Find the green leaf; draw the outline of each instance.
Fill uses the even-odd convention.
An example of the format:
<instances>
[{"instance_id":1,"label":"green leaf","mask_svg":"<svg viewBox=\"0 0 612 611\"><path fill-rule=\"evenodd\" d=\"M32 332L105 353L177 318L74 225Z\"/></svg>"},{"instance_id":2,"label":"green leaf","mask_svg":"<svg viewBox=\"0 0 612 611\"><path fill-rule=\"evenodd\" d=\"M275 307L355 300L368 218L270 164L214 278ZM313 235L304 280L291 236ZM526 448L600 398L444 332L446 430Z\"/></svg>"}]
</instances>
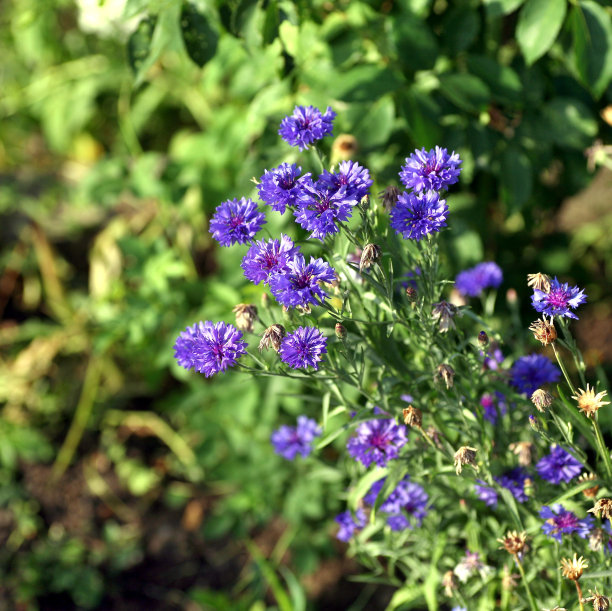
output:
<instances>
[{"instance_id":1,"label":"green leaf","mask_svg":"<svg viewBox=\"0 0 612 611\"><path fill-rule=\"evenodd\" d=\"M598 130L597 121L590 109L578 99L559 97L550 102L543 108L547 126L547 132L552 141L561 146L582 149L590 144Z\"/></svg>"},{"instance_id":2,"label":"green leaf","mask_svg":"<svg viewBox=\"0 0 612 611\"><path fill-rule=\"evenodd\" d=\"M491 58L483 55L469 55L467 61L468 67L471 73L482 79L491 91L492 98L496 101L507 103L517 103L523 101L523 87L520 79L518 75L512 68L503 65Z\"/></svg>"},{"instance_id":3,"label":"green leaf","mask_svg":"<svg viewBox=\"0 0 612 611\"><path fill-rule=\"evenodd\" d=\"M362 109L359 122L357 123L353 133L359 143L360 147L367 148L379 146L387 142L393 129L395 117L395 107L391 96L384 96L373 104L368 104L367 109Z\"/></svg>"},{"instance_id":4,"label":"green leaf","mask_svg":"<svg viewBox=\"0 0 612 611\"><path fill-rule=\"evenodd\" d=\"M517 146L511 145L507 147L502 156L501 165L501 177L502 194L504 201L509 205L509 212L515 212L521 209L523 205L531 196L533 179L533 174L531 164L527 156Z\"/></svg>"},{"instance_id":5,"label":"green leaf","mask_svg":"<svg viewBox=\"0 0 612 611\"><path fill-rule=\"evenodd\" d=\"M440 76L440 92L458 107L463 110L474 112L478 112L484 109L490 101L490 91L486 84L478 77L470 74L448 73Z\"/></svg>"},{"instance_id":6,"label":"green leaf","mask_svg":"<svg viewBox=\"0 0 612 611\"><path fill-rule=\"evenodd\" d=\"M579 79L585 86L589 88L595 97L599 98L603 93L612 79L612 19L610 15L604 8L589 0L585 0L578 6L572 7L569 20L573 39L573 63Z\"/></svg>"},{"instance_id":7,"label":"green leaf","mask_svg":"<svg viewBox=\"0 0 612 611\"><path fill-rule=\"evenodd\" d=\"M527 0L520 12L516 32L516 38L527 64L531 65L548 51L556 39L562 25L566 12L567 4L566 0Z\"/></svg>"},{"instance_id":8,"label":"green leaf","mask_svg":"<svg viewBox=\"0 0 612 611\"><path fill-rule=\"evenodd\" d=\"M363 475L349 494L347 502L350 509L354 511L357 509L358 502L367 494L373 483L386 476L388 472L387 468L377 468Z\"/></svg>"},{"instance_id":9,"label":"green leaf","mask_svg":"<svg viewBox=\"0 0 612 611\"><path fill-rule=\"evenodd\" d=\"M488 17L493 18L500 17L508 14L514 11L523 4L525 0L482 0Z\"/></svg>"},{"instance_id":10,"label":"green leaf","mask_svg":"<svg viewBox=\"0 0 612 611\"><path fill-rule=\"evenodd\" d=\"M392 32L392 37L397 48L398 59L404 70L409 72L432 69L438 54L438 43L427 22L409 14L404 14L401 19L391 20Z\"/></svg>"},{"instance_id":11,"label":"green leaf","mask_svg":"<svg viewBox=\"0 0 612 611\"><path fill-rule=\"evenodd\" d=\"M195 6L190 3L185 3L183 6L180 19L181 31L187 53L193 62L202 67L215 55L219 37L217 30L210 24L209 20L204 14L197 10Z\"/></svg>"},{"instance_id":12,"label":"green leaf","mask_svg":"<svg viewBox=\"0 0 612 611\"><path fill-rule=\"evenodd\" d=\"M127 50L128 62L134 73L138 74L150 53L152 40L157 20L156 17L149 16L140 21L135 31L130 36L127 43Z\"/></svg>"}]
</instances>

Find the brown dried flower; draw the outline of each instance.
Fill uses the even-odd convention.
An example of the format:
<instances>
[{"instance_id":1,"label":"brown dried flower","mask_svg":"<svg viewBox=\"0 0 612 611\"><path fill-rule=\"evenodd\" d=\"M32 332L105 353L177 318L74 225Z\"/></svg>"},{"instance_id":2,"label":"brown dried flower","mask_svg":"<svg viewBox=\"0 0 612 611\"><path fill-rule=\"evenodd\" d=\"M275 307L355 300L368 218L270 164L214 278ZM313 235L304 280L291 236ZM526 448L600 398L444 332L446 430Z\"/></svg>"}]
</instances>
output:
<instances>
[{"instance_id":1,"label":"brown dried flower","mask_svg":"<svg viewBox=\"0 0 612 611\"><path fill-rule=\"evenodd\" d=\"M432 317L435 320L439 320L439 331L443 333L447 332L450 328L455 328L455 324L453 320L454 316L458 314L459 310L456 306L445 301L441 301L433 304Z\"/></svg>"},{"instance_id":2,"label":"brown dried flower","mask_svg":"<svg viewBox=\"0 0 612 611\"><path fill-rule=\"evenodd\" d=\"M519 465L524 466L529 466L532 462L533 458L534 446L533 442L523 441L511 443L509 447L511 452L518 456Z\"/></svg>"},{"instance_id":3,"label":"brown dried flower","mask_svg":"<svg viewBox=\"0 0 612 611\"><path fill-rule=\"evenodd\" d=\"M612 522L612 499L608 498L600 498L595 504L593 508L587 511L594 513L598 517L605 519L610 519Z\"/></svg>"},{"instance_id":4,"label":"brown dried flower","mask_svg":"<svg viewBox=\"0 0 612 611\"><path fill-rule=\"evenodd\" d=\"M573 581L578 581L581 577L585 568L589 566L586 560L581 556L579 559L575 553L572 559L566 558L561 559L561 568L563 577L564 577Z\"/></svg>"},{"instance_id":5,"label":"brown dried flower","mask_svg":"<svg viewBox=\"0 0 612 611\"><path fill-rule=\"evenodd\" d=\"M382 256L382 250L377 244L368 243L364 248L361 255L359 267L359 271L361 272L365 269L368 269L373 263L377 263L381 260Z\"/></svg>"},{"instance_id":6,"label":"brown dried flower","mask_svg":"<svg viewBox=\"0 0 612 611\"><path fill-rule=\"evenodd\" d=\"M358 143L355 137L350 134L340 134L334 141L332 145L332 156L334 160L342 161L347 160L354 159L358 148Z\"/></svg>"},{"instance_id":7,"label":"brown dried flower","mask_svg":"<svg viewBox=\"0 0 612 611\"><path fill-rule=\"evenodd\" d=\"M534 334L535 339L542 343L545 347L546 346L554 342L557 338L557 333L554 324L543 318L534 322L529 326L529 330Z\"/></svg>"},{"instance_id":8,"label":"brown dried flower","mask_svg":"<svg viewBox=\"0 0 612 611\"><path fill-rule=\"evenodd\" d=\"M578 403L578 407L588 418L593 418L600 408L605 405L609 405L610 401L601 401L607 395L607 391L602 391L596 394L595 394L594 389L587 384L586 390L578 389L577 394L572 396Z\"/></svg>"},{"instance_id":9,"label":"brown dried flower","mask_svg":"<svg viewBox=\"0 0 612 611\"><path fill-rule=\"evenodd\" d=\"M525 549L527 542L527 536L525 532L518 533L517 531L508 531L506 535L502 538L496 540L502 544L501 549L505 549L509 553L515 555L521 552Z\"/></svg>"},{"instance_id":10,"label":"brown dried flower","mask_svg":"<svg viewBox=\"0 0 612 611\"><path fill-rule=\"evenodd\" d=\"M456 474L461 474L463 465L470 465L477 470L479 469L475 460L477 451L478 449L467 446L463 446L455 453L454 458L454 463L456 470Z\"/></svg>"},{"instance_id":11,"label":"brown dried flower","mask_svg":"<svg viewBox=\"0 0 612 611\"><path fill-rule=\"evenodd\" d=\"M236 325L239 330L249 332L253 332L253 323L257 318L257 309L255 305L251 304L238 304L232 309L236 316Z\"/></svg>"},{"instance_id":12,"label":"brown dried flower","mask_svg":"<svg viewBox=\"0 0 612 611\"><path fill-rule=\"evenodd\" d=\"M605 596L598 593L597 588L594 593L590 590L589 592L591 596L587 598L585 598L583 602L592 602L593 608L594 611L608 611L610 605L609 598Z\"/></svg>"},{"instance_id":13,"label":"brown dried flower","mask_svg":"<svg viewBox=\"0 0 612 611\"><path fill-rule=\"evenodd\" d=\"M591 531L589 538L589 550L596 552L602 548L604 540L604 533L603 529L596 528Z\"/></svg>"},{"instance_id":14,"label":"brown dried flower","mask_svg":"<svg viewBox=\"0 0 612 611\"><path fill-rule=\"evenodd\" d=\"M344 340L347 336L347 332L346 328L339 322L335 324L335 334L338 338L339 339Z\"/></svg>"},{"instance_id":15,"label":"brown dried flower","mask_svg":"<svg viewBox=\"0 0 612 611\"><path fill-rule=\"evenodd\" d=\"M442 584L445 589L445 594L448 598L453 596L453 591L457 589L459 584L457 578L452 570L448 570L444 575L442 580Z\"/></svg>"},{"instance_id":16,"label":"brown dried flower","mask_svg":"<svg viewBox=\"0 0 612 611\"><path fill-rule=\"evenodd\" d=\"M396 206L400 192L396 186L388 186L379 195L382 199L383 206L385 210L390 211Z\"/></svg>"},{"instance_id":17,"label":"brown dried flower","mask_svg":"<svg viewBox=\"0 0 612 611\"><path fill-rule=\"evenodd\" d=\"M540 290L546 293L550 292L550 287L551 277L545 274L538 273L534 274L527 274L527 285L532 288Z\"/></svg>"},{"instance_id":18,"label":"brown dried flower","mask_svg":"<svg viewBox=\"0 0 612 611\"><path fill-rule=\"evenodd\" d=\"M531 396L531 400L535 407L541 412L545 412L552 404L553 400L553 396L545 390L541 389L537 389Z\"/></svg>"},{"instance_id":19,"label":"brown dried flower","mask_svg":"<svg viewBox=\"0 0 612 611\"><path fill-rule=\"evenodd\" d=\"M447 389L453 388L454 381L455 371L450 365L446 364L440 364L437 369L437 373L436 373L435 377L438 381L441 378L445 383Z\"/></svg>"},{"instance_id":20,"label":"brown dried flower","mask_svg":"<svg viewBox=\"0 0 612 611\"><path fill-rule=\"evenodd\" d=\"M520 578L520 574L511 573L509 567L505 565L504 567L502 579L502 588L505 590L511 590L515 589L518 583L518 579Z\"/></svg>"},{"instance_id":21,"label":"brown dried flower","mask_svg":"<svg viewBox=\"0 0 612 611\"><path fill-rule=\"evenodd\" d=\"M584 496L587 498L594 498L599 490L599 485L595 485L592 487L587 488L582 491ZM588 474L584 473L578 477L578 483L584 483L596 480L596 476L592 473Z\"/></svg>"},{"instance_id":22,"label":"brown dried flower","mask_svg":"<svg viewBox=\"0 0 612 611\"><path fill-rule=\"evenodd\" d=\"M422 427L422 412L418 409L411 405L408 407L403 409L403 415L405 424L411 427L420 428Z\"/></svg>"},{"instance_id":23,"label":"brown dried flower","mask_svg":"<svg viewBox=\"0 0 612 611\"><path fill-rule=\"evenodd\" d=\"M279 351L281 344L283 338L286 334L285 328L279 324L274 324L266 329L259 344L259 350L267 349L271 346L277 352Z\"/></svg>"}]
</instances>

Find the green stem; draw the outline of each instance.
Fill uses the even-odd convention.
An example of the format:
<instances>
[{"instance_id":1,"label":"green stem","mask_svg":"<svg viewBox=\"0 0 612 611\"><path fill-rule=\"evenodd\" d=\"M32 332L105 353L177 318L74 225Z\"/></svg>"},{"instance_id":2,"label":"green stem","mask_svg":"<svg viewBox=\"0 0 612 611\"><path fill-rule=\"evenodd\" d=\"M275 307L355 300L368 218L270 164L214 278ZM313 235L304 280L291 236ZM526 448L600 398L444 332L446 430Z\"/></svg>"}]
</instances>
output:
<instances>
[{"instance_id":1,"label":"green stem","mask_svg":"<svg viewBox=\"0 0 612 611\"><path fill-rule=\"evenodd\" d=\"M603 458L606 469L607 474L612 483L612 461L610 457L610 453L607 449L604 442L600 427L597 420L595 416L592 421L595 434L599 451Z\"/></svg>"},{"instance_id":2,"label":"green stem","mask_svg":"<svg viewBox=\"0 0 612 611\"><path fill-rule=\"evenodd\" d=\"M520 561L516 553L514 556L518 569L520 573L521 577L529 602L532 611L539 611L535 600L528 584L524 570Z\"/></svg>"},{"instance_id":3,"label":"green stem","mask_svg":"<svg viewBox=\"0 0 612 611\"><path fill-rule=\"evenodd\" d=\"M577 392L570 378L564 363L556 347L554 341L551 345L553 349L555 356L565 378L565 379L569 386L571 391L576 395Z\"/></svg>"},{"instance_id":4,"label":"green stem","mask_svg":"<svg viewBox=\"0 0 612 611\"><path fill-rule=\"evenodd\" d=\"M585 611L584 608L582 591L580 586L578 580L573 581L575 584L578 596L580 611Z\"/></svg>"}]
</instances>

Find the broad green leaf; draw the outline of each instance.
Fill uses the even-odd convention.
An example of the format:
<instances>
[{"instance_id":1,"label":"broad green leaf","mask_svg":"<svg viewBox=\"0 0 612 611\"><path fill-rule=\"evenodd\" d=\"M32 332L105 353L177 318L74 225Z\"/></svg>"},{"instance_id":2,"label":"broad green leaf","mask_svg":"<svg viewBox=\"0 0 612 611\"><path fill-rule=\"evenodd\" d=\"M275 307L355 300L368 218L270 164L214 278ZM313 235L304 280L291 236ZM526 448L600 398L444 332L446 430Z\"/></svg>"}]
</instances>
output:
<instances>
[{"instance_id":1,"label":"broad green leaf","mask_svg":"<svg viewBox=\"0 0 612 611\"><path fill-rule=\"evenodd\" d=\"M397 48L398 59L405 71L414 72L433 68L438 52L438 43L427 22L411 15L403 15L401 19L391 21L393 39Z\"/></svg>"},{"instance_id":2,"label":"broad green leaf","mask_svg":"<svg viewBox=\"0 0 612 611\"><path fill-rule=\"evenodd\" d=\"M511 144L503 153L501 163L501 183L503 199L509 205L509 212L515 212L521 208L531 195L533 179L533 173L530 161L523 151Z\"/></svg>"},{"instance_id":3,"label":"broad green leaf","mask_svg":"<svg viewBox=\"0 0 612 611\"><path fill-rule=\"evenodd\" d=\"M491 18L500 17L508 14L516 10L523 4L525 0L482 0L483 5L484 4L487 16Z\"/></svg>"},{"instance_id":4,"label":"broad green leaf","mask_svg":"<svg viewBox=\"0 0 612 611\"><path fill-rule=\"evenodd\" d=\"M567 4L566 0L527 0L520 12L516 32L517 41L527 64L531 65L548 51L559 34L566 12Z\"/></svg>"},{"instance_id":5,"label":"broad green leaf","mask_svg":"<svg viewBox=\"0 0 612 611\"><path fill-rule=\"evenodd\" d=\"M135 74L138 74L150 53L153 34L156 24L156 17L149 16L140 21L135 31L130 36L127 43L127 52L129 64Z\"/></svg>"},{"instance_id":6,"label":"broad green leaf","mask_svg":"<svg viewBox=\"0 0 612 611\"><path fill-rule=\"evenodd\" d=\"M553 142L561 146L581 149L588 146L598 131L597 121L590 109L583 102L572 98L559 97L554 99L544 107L544 111L549 135Z\"/></svg>"},{"instance_id":7,"label":"broad green leaf","mask_svg":"<svg viewBox=\"0 0 612 611\"><path fill-rule=\"evenodd\" d=\"M206 15L196 9L194 5L186 2L183 6L180 19L181 31L187 53L194 63L201 67L205 65L215 55L219 36L217 31L211 24Z\"/></svg>"},{"instance_id":8,"label":"broad green leaf","mask_svg":"<svg viewBox=\"0 0 612 611\"><path fill-rule=\"evenodd\" d=\"M395 116L395 108L393 100L391 96L385 96L373 104L368 104L367 111L361 113L361 120L357 123L353 133L361 147L366 148L379 146L387 142L394 126Z\"/></svg>"},{"instance_id":9,"label":"broad green leaf","mask_svg":"<svg viewBox=\"0 0 612 611\"><path fill-rule=\"evenodd\" d=\"M440 76L440 89L441 93L462 110L468 111L477 112L485 108L490 103L490 91L486 84L476 76L470 74L456 73L448 73Z\"/></svg>"},{"instance_id":10,"label":"broad green leaf","mask_svg":"<svg viewBox=\"0 0 612 611\"><path fill-rule=\"evenodd\" d=\"M585 0L578 6L571 7L570 22L573 40L573 63L579 79L584 85L590 89L595 97L600 97L612 79L612 20L610 14L601 6L589 0Z\"/></svg>"},{"instance_id":11,"label":"broad green leaf","mask_svg":"<svg viewBox=\"0 0 612 611\"><path fill-rule=\"evenodd\" d=\"M521 81L518 75L512 68L503 65L491 58L483 55L469 55L467 61L468 67L471 73L483 80L490 89L492 97L495 101L514 103L521 102L523 98L523 89Z\"/></svg>"}]
</instances>

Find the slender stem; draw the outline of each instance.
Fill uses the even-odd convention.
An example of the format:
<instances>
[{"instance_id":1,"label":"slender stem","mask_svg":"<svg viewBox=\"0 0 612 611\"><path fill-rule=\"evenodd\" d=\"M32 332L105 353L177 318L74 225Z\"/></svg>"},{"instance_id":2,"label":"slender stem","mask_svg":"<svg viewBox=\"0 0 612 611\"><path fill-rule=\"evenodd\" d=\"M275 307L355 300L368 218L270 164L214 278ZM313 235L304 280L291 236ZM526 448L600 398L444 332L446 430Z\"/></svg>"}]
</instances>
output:
<instances>
[{"instance_id":1,"label":"slender stem","mask_svg":"<svg viewBox=\"0 0 612 611\"><path fill-rule=\"evenodd\" d=\"M575 394L577 392L570 378L564 363L556 347L554 341L551 345L553 349L555 356L565 378L565 379L569 386L571 391Z\"/></svg>"},{"instance_id":2,"label":"slender stem","mask_svg":"<svg viewBox=\"0 0 612 611\"><path fill-rule=\"evenodd\" d=\"M595 416L592 420L594 430L597 442L598 448L603 458L606 469L607 474L612 482L612 461L610 457L610 453L605 444L603 438L600 427Z\"/></svg>"},{"instance_id":3,"label":"slender stem","mask_svg":"<svg viewBox=\"0 0 612 611\"><path fill-rule=\"evenodd\" d=\"M523 583L529 602L532 611L539 611L535 600L528 584L524 570L520 561L517 554L515 554L514 558L521 576L521 579Z\"/></svg>"},{"instance_id":4,"label":"slender stem","mask_svg":"<svg viewBox=\"0 0 612 611\"><path fill-rule=\"evenodd\" d=\"M584 611L583 596L581 588L577 579L574 582L575 584L578 596L580 611Z\"/></svg>"}]
</instances>

